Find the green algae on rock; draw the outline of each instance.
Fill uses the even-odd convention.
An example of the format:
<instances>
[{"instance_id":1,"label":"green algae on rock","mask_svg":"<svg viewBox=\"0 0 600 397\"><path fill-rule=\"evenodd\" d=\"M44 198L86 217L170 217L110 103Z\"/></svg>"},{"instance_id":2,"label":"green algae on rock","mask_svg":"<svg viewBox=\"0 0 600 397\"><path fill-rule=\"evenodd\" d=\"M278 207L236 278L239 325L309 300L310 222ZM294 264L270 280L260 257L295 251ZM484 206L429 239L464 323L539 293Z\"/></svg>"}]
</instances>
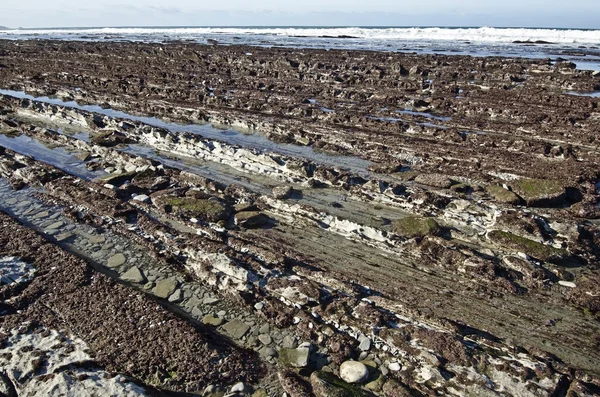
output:
<instances>
[{"instance_id":1,"label":"green algae on rock","mask_svg":"<svg viewBox=\"0 0 600 397\"><path fill-rule=\"evenodd\" d=\"M510 204L516 205L521 203L521 199L514 193L509 190L497 185L491 185L486 187L486 190L494 200L501 203Z\"/></svg>"},{"instance_id":2,"label":"green algae on rock","mask_svg":"<svg viewBox=\"0 0 600 397\"><path fill-rule=\"evenodd\" d=\"M560 249L531 240L508 232L497 230L493 230L488 234L488 238L496 243L501 244L513 249L521 251L528 255L538 259L546 261L552 259L562 258L568 255L567 251L563 249Z\"/></svg>"},{"instance_id":3,"label":"green algae on rock","mask_svg":"<svg viewBox=\"0 0 600 397\"><path fill-rule=\"evenodd\" d=\"M225 220L229 217L229 212L226 206L219 201L207 199L202 199L190 198L184 197L186 198L173 198L166 201L166 204L170 205L173 211L177 213L180 213L186 216L194 217L211 222L216 222L220 220Z\"/></svg>"},{"instance_id":4,"label":"green algae on rock","mask_svg":"<svg viewBox=\"0 0 600 397\"><path fill-rule=\"evenodd\" d=\"M525 200L528 206L554 206L563 202L566 197L566 192L564 184L558 181L553 180L533 179L519 179L511 182L512 189L521 197Z\"/></svg>"},{"instance_id":5,"label":"green algae on rock","mask_svg":"<svg viewBox=\"0 0 600 397\"><path fill-rule=\"evenodd\" d=\"M409 216L393 221L392 228L394 232L404 237L411 238L417 237L421 238L429 235L436 234L440 231L440 227L436 221L432 218L417 216Z\"/></svg>"}]
</instances>

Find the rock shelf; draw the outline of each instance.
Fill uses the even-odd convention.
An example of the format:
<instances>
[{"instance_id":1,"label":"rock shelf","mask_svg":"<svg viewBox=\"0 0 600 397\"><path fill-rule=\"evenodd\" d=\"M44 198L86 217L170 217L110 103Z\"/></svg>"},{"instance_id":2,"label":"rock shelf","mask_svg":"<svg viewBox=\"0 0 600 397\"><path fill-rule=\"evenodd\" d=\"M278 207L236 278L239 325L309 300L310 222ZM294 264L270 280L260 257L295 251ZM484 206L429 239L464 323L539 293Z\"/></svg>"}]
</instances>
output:
<instances>
[{"instance_id":1,"label":"rock shelf","mask_svg":"<svg viewBox=\"0 0 600 397\"><path fill-rule=\"evenodd\" d=\"M598 76L541 60L263 48L228 47L187 44L100 43L33 41L18 43L0 41L0 211L0 297L0 384L20 395L30 395L35 388L85 390L95 386L126 395L282 396L515 395L596 395L600 390L599 189L598 98L567 93L598 90ZM23 349L37 353L27 378L12 355ZM48 345L55 339L72 347L59 365Z\"/></svg>"}]
</instances>

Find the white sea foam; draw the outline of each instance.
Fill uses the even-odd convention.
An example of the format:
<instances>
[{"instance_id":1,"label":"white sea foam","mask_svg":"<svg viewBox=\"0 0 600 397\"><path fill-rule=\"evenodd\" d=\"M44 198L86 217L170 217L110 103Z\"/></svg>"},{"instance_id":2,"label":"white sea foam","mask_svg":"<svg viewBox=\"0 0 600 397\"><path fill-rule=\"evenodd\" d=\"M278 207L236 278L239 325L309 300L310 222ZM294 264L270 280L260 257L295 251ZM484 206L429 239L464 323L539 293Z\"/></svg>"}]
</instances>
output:
<instances>
[{"instance_id":1,"label":"white sea foam","mask_svg":"<svg viewBox=\"0 0 600 397\"><path fill-rule=\"evenodd\" d=\"M66 29L25 29L0 31L4 35L48 36L65 35L72 36L93 35L104 36L108 35L129 36L172 36L178 38L184 37L191 38L209 35L262 35L296 37L298 36L315 37L332 36L330 37L348 36L361 39L386 40L467 41L485 43L511 43L515 41L541 41L565 44L600 44L600 30L555 29L509 28L494 28L490 27L472 28L440 28L436 27L420 28L361 28L357 27L329 28L234 28L209 27L201 28L196 27L184 28L151 28L138 27L134 28L96 28Z\"/></svg>"}]
</instances>

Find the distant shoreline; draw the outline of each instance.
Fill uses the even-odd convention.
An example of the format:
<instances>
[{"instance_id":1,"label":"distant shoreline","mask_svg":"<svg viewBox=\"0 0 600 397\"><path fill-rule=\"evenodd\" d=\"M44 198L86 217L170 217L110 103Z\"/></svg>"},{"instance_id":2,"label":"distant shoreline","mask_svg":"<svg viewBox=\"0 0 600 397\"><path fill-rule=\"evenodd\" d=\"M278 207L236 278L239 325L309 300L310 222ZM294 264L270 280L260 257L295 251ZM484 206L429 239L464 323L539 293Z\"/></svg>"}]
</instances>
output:
<instances>
[{"instance_id":1,"label":"distant shoreline","mask_svg":"<svg viewBox=\"0 0 600 397\"><path fill-rule=\"evenodd\" d=\"M469 26L451 25L447 26L439 25L420 25L414 26L406 25L402 26L384 25L306 25L147 25L120 25L116 26L68 26L26 27L12 28L4 26L0 26L0 30L82 30L105 29L204 29L202 28L211 29L344 29L349 28L372 29L432 29L432 28L453 30L458 29L476 29L489 28L505 30L510 29L552 30L567 31L571 30L586 31L598 31L600 28L562 27L536 26L479 26L473 25Z\"/></svg>"}]
</instances>

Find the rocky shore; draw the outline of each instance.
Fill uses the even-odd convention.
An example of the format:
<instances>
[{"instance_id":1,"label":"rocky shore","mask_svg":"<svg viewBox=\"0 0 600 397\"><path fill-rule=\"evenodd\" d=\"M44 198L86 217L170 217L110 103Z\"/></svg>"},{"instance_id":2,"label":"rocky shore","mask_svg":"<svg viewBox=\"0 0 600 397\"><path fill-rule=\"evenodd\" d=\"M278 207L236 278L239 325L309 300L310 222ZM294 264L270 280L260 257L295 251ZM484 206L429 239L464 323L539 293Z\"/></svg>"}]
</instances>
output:
<instances>
[{"instance_id":1,"label":"rocky shore","mask_svg":"<svg viewBox=\"0 0 600 397\"><path fill-rule=\"evenodd\" d=\"M0 389L8 397L84 392L98 395L313 396L379 396L478 395L501 396L592 396L600 393L600 140L600 98L590 95L600 89L600 74L579 70L561 61L178 44L52 42L42 41L0 41Z\"/></svg>"}]
</instances>

